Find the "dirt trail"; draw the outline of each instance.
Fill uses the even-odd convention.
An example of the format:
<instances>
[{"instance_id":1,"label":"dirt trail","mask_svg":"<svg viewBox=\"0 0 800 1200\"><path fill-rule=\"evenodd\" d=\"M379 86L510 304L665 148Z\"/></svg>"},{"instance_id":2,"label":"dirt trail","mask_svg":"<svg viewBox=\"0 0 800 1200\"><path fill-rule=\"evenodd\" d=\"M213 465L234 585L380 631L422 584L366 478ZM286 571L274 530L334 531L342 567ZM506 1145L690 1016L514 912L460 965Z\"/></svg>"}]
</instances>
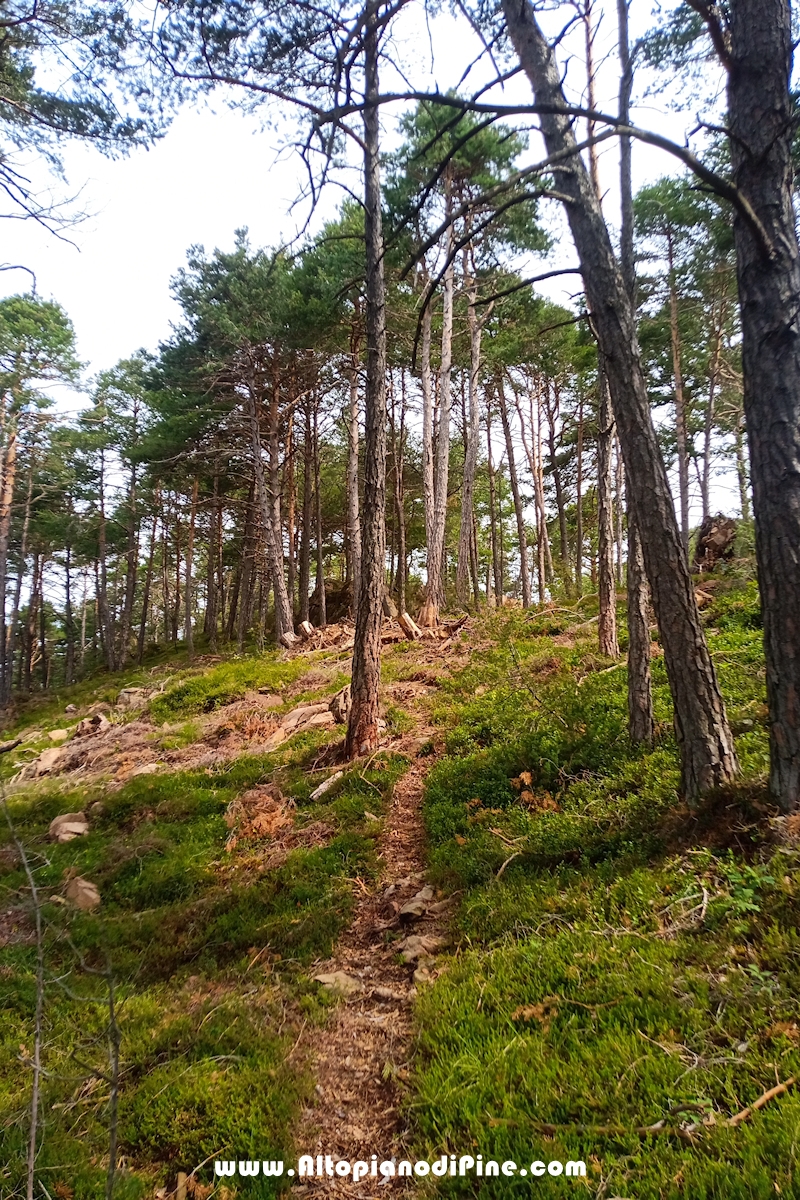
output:
<instances>
[{"instance_id":1,"label":"dirt trail","mask_svg":"<svg viewBox=\"0 0 800 1200\"><path fill-rule=\"evenodd\" d=\"M428 898L423 916L408 919L398 915L401 908L425 887L425 862L421 804L425 776L434 760L430 757L416 758L396 786L385 819L379 854L383 869L373 891L359 898L351 925L341 937L332 960L317 965L315 975L341 971L361 984L361 990L342 1000L324 1027L306 1027L299 1047L316 1079L314 1104L303 1112L296 1142L299 1153L370 1162L371 1154L377 1154L378 1162L406 1157L406 1125L401 1108L412 1043L411 1005L418 991L413 976L435 968L430 958L399 964L398 939L386 942L387 927L406 935L447 942L448 902L436 896ZM308 1179L296 1182L291 1191L304 1197L357 1196L362 1200L400 1193L412 1181L401 1179L383 1181L364 1178L357 1186L345 1178Z\"/></svg>"}]
</instances>

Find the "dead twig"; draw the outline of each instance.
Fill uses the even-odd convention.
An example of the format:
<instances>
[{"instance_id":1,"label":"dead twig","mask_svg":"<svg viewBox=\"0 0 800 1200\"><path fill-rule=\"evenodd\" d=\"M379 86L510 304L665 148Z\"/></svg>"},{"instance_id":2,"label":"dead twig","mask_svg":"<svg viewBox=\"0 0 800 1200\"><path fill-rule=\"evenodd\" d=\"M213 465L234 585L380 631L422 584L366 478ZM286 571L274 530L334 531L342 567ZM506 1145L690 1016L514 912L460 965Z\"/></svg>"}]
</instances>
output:
<instances>
[{"instance_id":1,"label":"dead twig","mask_svg":"<svg viewBox=\"0 0 800 1200\"><path fill-rule=\"evenodd\" d=\"M499 880L503 874L505 870L513 860L521 856L523 852L517 851L510 856L505 860L495 876L495 880Z\"/></svg>"},{"instance_id":2,"label":"dead twig","mask_svg":"<svg viewBox=\"0 0 800 1200\"><path fill-rule=\"evenodd\" d=\"M792 1076L787 1080L766 1091L752 1104L728 1119L727 1123L728 1127L736 1127L751 1116L754 1112L760 1110L771 1100L786 1093L796 1082L796 1077Z\"/></svg>"}]
</instances>

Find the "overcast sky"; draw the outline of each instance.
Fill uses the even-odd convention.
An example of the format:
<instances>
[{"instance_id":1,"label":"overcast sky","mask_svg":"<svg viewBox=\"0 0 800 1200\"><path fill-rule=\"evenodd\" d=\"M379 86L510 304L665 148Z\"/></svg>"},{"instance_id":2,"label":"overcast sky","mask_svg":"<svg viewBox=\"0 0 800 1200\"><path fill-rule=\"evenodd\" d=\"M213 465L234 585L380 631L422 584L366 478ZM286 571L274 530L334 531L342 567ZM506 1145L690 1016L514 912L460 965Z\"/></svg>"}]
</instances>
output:
<instances>
[{"instance_id":1,"label":"overcast sky","mask_svg":"<svg viewBox=\"0 0 800 1200\"><path fill-rule=\"evenodd\" d=\"M79 205L92 215L69 234L75 246L61 242L32 222L2 222L5 249L0 254L4 262L23 263L35 271L39 294L60 301L76 326L80 358L95 372L142 347L155 350L179 314L169 294L169 279L184 262L189 245L231 247L235 228L248 226L253 245L273 245L293 235L306 210L290 212L302 184L302 171L295 155L280 149L281 133L262 129L257 116L228 108L220 97L213 107L183 108L164 138L149 150L137 150L127 158L110 162L88 146L68 145L65 158L70 193L80 192ZM464 21L446 17L436 21L432 41L419 25L422 7L412 6L395 36L400 52L414 62L415 76L424 86L445 88L455 83L475 49ZM616 87L613 11L598 34L598 59L609 56L604 70L608 83L603 100L611 105ZM634 165L639 183L674 168L659 152L637 145ZM613 219L616 202L616 145L609 141L603 155L608 192L606 207ZM563 236L553 258L560 263L575 260L561 218L553 214L548 223ZM0 274L0 288L7 294L28 289L30 278L19 271ZM576 289L577 279L569 276L548 286L548 294L563 302ZM335 214L342 193L332 187L324 196L316 223ZM674 126L674 117L647 107L639 116L662 128ZM521 78L504 98L528 100L531 92ZM640 23L648 24L649 6L633 6ZM45 184L40 165L29 163L28 170ZM542 149L533 143L530 152L538 157Z\"/></svg>"}]
</instances>

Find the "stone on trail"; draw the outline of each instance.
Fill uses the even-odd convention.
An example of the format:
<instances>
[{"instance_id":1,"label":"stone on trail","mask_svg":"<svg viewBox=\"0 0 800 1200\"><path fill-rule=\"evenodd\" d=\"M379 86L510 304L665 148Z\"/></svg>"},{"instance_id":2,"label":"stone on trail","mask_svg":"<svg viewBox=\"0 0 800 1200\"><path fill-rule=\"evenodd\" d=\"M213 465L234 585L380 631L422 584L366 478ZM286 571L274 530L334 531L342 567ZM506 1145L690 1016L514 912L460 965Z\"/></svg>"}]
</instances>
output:
<instances>
[{"instance_id":1,"label":"stone on trail","mask_svg":"<svg viewBox=\"0 0 800 1200\"><path fill-rule=\"evenodd\" d=\"M433 890L430 886L426 886L401 907L398 914L401 920L409 921L422 918L426 914L429 905L433 898Z\"/></svg>"},{"instance_id":2,"label":"stone on trail","mask_svg":"<svg viewBox=\"0 0 800 1200\"><path fill-rule=\"evenodd\" d=\"M270 752L287 739L287 731L283 727L279 727L271 734L261 749L265 752Z\"/></svg>"},{"instance_id":3,"label":"stone on trail","mask_svg":"<svg viewBox=\"0 0 800 1200\"><path fill-rule=\"evenodd\" d=\"M340 970L332 973L322 973L314 976L315 981L319 982L326 990L345 997L353 995L363 990L363 984L357 979Z\"/></svg>"},{"instance_id":4,"label":"stone on trail","mask_svg":"<svg viewBox=\"0 0 800 1200\"><path fill-rule=\"evenodd\" d=\"M68 704L65 708L65 713L69 713L71 714L77 712L77 706L73 704Z\"/></svg>"},{"instance_id":5,"label":"stone on trail","mask_svg":"<svg viewBox=\"0 0 800 1200\"><path fill-rule=\"evenodd\" d=\"M89 826L86 816L82 813L67 813L57 816L49 825L49 835L52 840L58 843L64 843L89 833Z\"/></svg>"},{"instance_id":6,"label":"stone on trail","mask_svg":"<svg viewBox=\"0 0 800 1200\"><path fill-rule=\"evenodd\" d=\"M63 753L62 747L53 747L44 750L32 764L34 777L39 777L50 773L56 766Z\"/></svg>"},{"instance_id":7,"label":"stone on trail","mask_svg":"<svg viewBox=\"0 0 800 1200\"><path fill-rule=\"evenodd\" d=\"M312 715L297 728L333 727L336 723L335 715L329 711L324 711Z\"/></svg>"},{"instance_id":8,"label":"stone on trail","mask_svg":"<svg viewBox=\"0 0 800 1200\"><path fill-rule=\"evenodd\" d=\"M146 707L148 697L146 689L141 687L133 687L122 689L119 694L117 700L118 707L133 709L140 709Z\"/></svg>"},{"instance_id":9,"label":"stone on trail","mask_svg":"<svg viewBox=\"0 0 800 1200\"><path fill-rule=\"evenodd\" d=\"M161 768L161 764L154 762L143 764L136 767L131 771L130 778L157 773Z\"/></svg>"},{"instance_id":10,"label":"stone on trail","mask_svg":"<svg viewBox=\"0 0 800 1200\"><path fill-rule=\"evenodd\" d=\"M48 732L48 737L50 741L58 744L67 741L70 736L69 730L64 729L59 729Z\"/></svg>"},{"instance_id":11,"label":"stone on trail","mask_svg":"<svg viewBox=\"0 0 800 1200\"><path fill-rule=\"evenodd\" d=\"M288 732L294 731L299 726L308 722L310 718L316 715L329 712L329 707L328 703L319 703L317 704L305 705L292 710L283 717L281 723L282 727Z\"/></svg>"},{"instance_id":12,"label":"stone on trail","mask_svg":"<svg viewBox=\"0 0 800 1200\"><path fill-rule=\"evenodd\" d=\"M65 893L67 901L80 910L85 912L92 911L100 906L101 900L99 891L95 884L77 875L66 884Z\"/></svg>"},{"instance_id":13,"label":"stone on trail","mask_svg":"<svg viewBox=\"0 0 800 1200\"><path fill-rule=\"evenodd\" d=\"M410 935L394 947L400 952L403 959L406 963L411 963L423 958L428 958L446 946L446 940L432 936Z\"/></svg>"}]
</instances>

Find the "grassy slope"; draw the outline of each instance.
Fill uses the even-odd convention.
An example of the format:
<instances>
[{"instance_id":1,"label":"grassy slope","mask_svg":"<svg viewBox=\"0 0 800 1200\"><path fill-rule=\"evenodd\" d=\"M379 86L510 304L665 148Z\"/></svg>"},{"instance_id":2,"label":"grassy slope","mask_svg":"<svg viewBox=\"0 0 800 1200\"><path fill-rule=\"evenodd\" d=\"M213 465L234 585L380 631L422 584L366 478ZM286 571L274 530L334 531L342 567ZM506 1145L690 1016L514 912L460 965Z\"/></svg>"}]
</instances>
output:
<instances>
[{"instance_id":1,"label":"grassy slope","mask_svg":"<svg viewBox=\"0 0 800 1200\"><path fill-rule=\"evenodd\" d=\"M460 947L438 982L419 997L417 1070L409 1102L420 1152L477 1152L502 1159L584 1158L591 1168L586 1183L542 1179L539 1191L629 1198L792 1196L800 1100L790 1092L734 1132L722 1120L799 1067L797 932L800 885L795 851L765 844L761 798L767 759L762 661L755 592L748 584L722 590L706 617L745 773L742 786L690 821L675 820L677 773L663 660L654 660L659 742L651 752L632 751L625 737L625 673L596 657L592 626L564 645L570 614L502 614L476 629L470 661L437 692L435 716L446 735L446 755L431 774L425 802L432 869L438 883L464 891L456 928ZM104 899L99 915L69 918L62 906L49 902L43 1167L52 1194L88 1200L102 1194L107 1140L107 1086L90 1072L107 1070L104 1003L102 981L81 967L102 967L109 953L121 1002L122 1068L119 1147L129 1162L114 1195L133 1200L227 1147L252 1156L291 1157L293 1123L311 1085L290 1055L303 1020L325 1020L327 1001L308 977L308 964L327 953L350 912L353 876L373 877L378 813L403 762L377 759L313 806L308 768L327 734L302 735L269 757L245 756L217 770L139 777L114 794L65 791L59 781L44 781L10 806L47 897L56 893L67 870L96 880ZM8 947L0 971L0 1007L6 1008L0 1069L0 1196L19 1195L29 1083L16 1057L30 1047L35 952L29 943ZM256 852L225 856L225 809L232 799L276 772L283 791L297 803L298 823L321 819L333 830L326 845L295 850L282 868L262 874ZM177 661L178 676L153 708L180 743L193 740L197 717L260 685L276 689L296 679L299 667L265 656L190 671ZM716 1117L693 1147L670 1132L643 1140L633 1131L687 1102ZM105 804L88 837L59 847L46 842L46 826L57 812L87 808L97 797ZM102 699L110 683L103 679L34 709L41 734L63 722L63 705ZM530 1182L501 1179L486 1186L496 1195L529 1194ZM15 868L3 878L14 902L24 903L24 876ZM386 678L405 675L405 645L386 657ZM271 1180L239 1185L242 1196L269 1196ZM530 771L533 809L510 781ZM443 1190L469 1193L469 1185L447 1180ZM391 709L390 725L401 728L406 714Z\"/></svg>"},{"instance_id":2,"label":"grassy slope","mask_svg":"<svg viewBox=\"0 0 800 1200\"><path fill-rule=\"evenodd\" d=\"M763 793L768 755L761 638L754 585L725 581L705 617L743 768L742 783L695 814L679 813L677 765L663 659L653 660L659 740L652 751L635 750L626 740L626 674L595 656L591 626L573 648L557 636L575 616L502 616L487 630L490 640L439 694L438 720L447 731L447 754L430 775L425 810L436 879L464 892L458 923L461 947L448 969L418 1002L418 1053L413 1108L420 1150L468 1153L517 1161L583 1158L590 1168L586 1181L545 1178L536 1185L543 1194L732 1200L800 1195L794 1176L800 1132L800 1092L789 1092L734 1130L723 1121L800 1068L800 856L793 847L768 842ZM489 1185L492 1195L528 1195L531 1180L499 1179ZM675 1133L674 1126L706 1118L709 1122L691 1143ZM522 772L530 772L533 809L511 783ZM439 1185L446 1194L473 1194L474 1182L450 1180ZM667 1117L670 1130L641 1138L635 1130ZM497 880L496 873L512 853L519 853ZM697 1105L669 1119L671 1107Z\"/></svg>"},{"instance_id":3,"label":"grassy slope","mask_svg":"<svg viewBox=\"0 0 800 1200\"><path fill-rule=\"evenodd\" d=\"M375 839L380 826L363 815L380 812L403 761L379 755L365 772L353 771L317 805L308 798L319 778L307 772L320 745L333 735L319 732L299 736L270 756L244 756L215 771L188 771L134 779L117 792L66 790L63 780L49 781L8 802L16 830L29 851L45 901L48 977L45 1018L43 1132L40 1171L52 1194L90 1200L102 1194L108 1142L106 1019L105 984L92 972L113 964L121 1031L120 1151L133 1167L119 1176L114 1195L123 1199L153 1195L153 1189L228 1147L251 1157L289 1157L294 1151L291 1128L311 1084L288 1058L303 1020L323 1020L327 1001L306 973L312 960L326 956L350 912L353 876L369 880L376 868ZM7 947L0 970L0 1007L6 1012L0 1037L0 1196L21 1196L30 1083L18 1060L31 1050L36 955L29 941ZM255 851L225 855L225 809L237 795L267 779L276 780L297 805L297 825L323 820L331 832L326 844L293 850L284 865L262 874ZM280 663L269 655L188 673L152 705L154 718L174 722L220 706L255 686L277 687L294 680L306 664ZM74 916L50 900L70 870L97 883L104 901L97 914ZM59 846L47 842L47 825L57 813L86 809L98 798L104 804L87 837ZM18 864L3 876L4 900L24 904L26 882ZM36 709L37 729L58 725L66 698ZM258 1180L246 1189L253 1197L274 1194L272 1181ZM85 687L79 699L85 703L98 697Z\"/></svg>"}]
</instances>

